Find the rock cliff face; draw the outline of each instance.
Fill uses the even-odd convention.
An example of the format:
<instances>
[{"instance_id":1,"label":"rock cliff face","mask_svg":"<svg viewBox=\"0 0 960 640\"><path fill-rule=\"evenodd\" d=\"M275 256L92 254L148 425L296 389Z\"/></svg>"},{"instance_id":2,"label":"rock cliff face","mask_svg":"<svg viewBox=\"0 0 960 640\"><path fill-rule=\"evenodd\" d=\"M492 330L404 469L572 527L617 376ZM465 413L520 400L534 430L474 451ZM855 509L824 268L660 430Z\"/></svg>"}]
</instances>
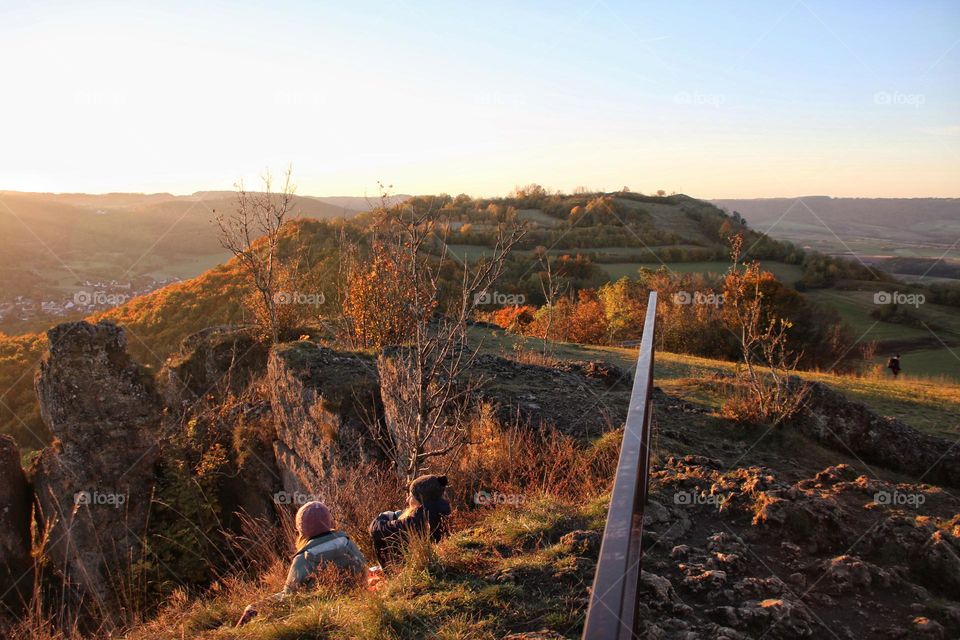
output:
<instances>
[{"instance_id":1,"label":"rock cliff face","mask_svg":"<svg viewBox=\"0 0 960 640\"><path fill-rule=\"evenodd\" d=\"M19 611L23 598L29 597L31 559L30 536L30 520L32 493L22 469L18 448L12 437L4 435L0 437L0 594L5 594L0 603L11 610Z\"/></svg>"},{"instance_id":2,"label":"rock cliff face","mask_svg":"<svg viewBox=\"0 0 960 640\"><path fill-rule=\"evenodd\" d=\"M806 401L806 408L792 424L801 432L840 452L852 453L868 463L875 463L929 482L960 487L960 450L952 441L920 432L899 420L877 415L863 404L849 400L842 394L820 383L812 383Z\"/></svg>"},{"instance_id":3,"label":"rock cliff face","mask_svg":"<svg viewBox=\"0 0 960 640\"><path fill-rule=\"evenodd\" d=\"M240 393L255 379L265 372L268 347L257 340L250 330L227 327L213 327L187 337L183 342L178 352L169 358L158 375L158 385L165 402L171 409L181 409L203 397L219 400L228 392Z\"/></svg>"},{"instance_id":4,"label":"rock cliff face","mask_svg":"<svg viewBox=\"0 0 960 640\"><path fill-rule=\"evenodd\" d=\"M379 421L382 411L377 373L373 359L359 354L339 353L308 340L277 345L271 352L268 364L267 378L276 425L277 439L274 445L276 459L282 475L284 490L289 494L321 494L335 464L351 464L378 457L378 448L367 425Z\"/></svg>"},{"instance_id":5,"label":"rock cliff face","mask_svg":"<svg viewBox=\"0 0 960 640\"><path fill-rule=\"evenodd\" d=\"M549 425L568 435L590 437L620 426L626 418L632 375L609 365L592 362L568 362L556 367L521 363L498 356L482 355L475 362L471 372L483 382L477 400L490 403L495 409L498 420L504 424L522 423L535 427ZM609 393L614 390L624 393Z\"/></svg>"},{"instance_id":6,"label":"rock cliff face","mask_svg":"<svg viewBox=\"0 0 960 640\"><path fill-rule=\"evenodd\" d=\"M125 332L113 324L77 322L59 325L48 332L50 351L41 364L35 382L43 419L56 440L52 446L44 450L31 471L42 518L49 530L49 543L45 549L50 566L61 573L73 603L82 606L82 613L110 622L122 607L115 578L141 556L140 538L145 531L154 477L154 464L159 453L158 434L162 408L150 376L127 355Z\"/></svg>"}]
</instances>

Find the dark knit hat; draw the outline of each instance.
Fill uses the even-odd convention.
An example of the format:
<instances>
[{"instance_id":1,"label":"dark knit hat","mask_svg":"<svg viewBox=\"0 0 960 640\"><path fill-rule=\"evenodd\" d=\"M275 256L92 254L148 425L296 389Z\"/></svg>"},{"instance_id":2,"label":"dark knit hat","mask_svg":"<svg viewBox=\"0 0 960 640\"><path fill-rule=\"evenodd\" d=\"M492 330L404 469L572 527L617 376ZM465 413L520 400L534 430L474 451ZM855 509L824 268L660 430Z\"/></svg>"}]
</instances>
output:
<instances>
[{"instance_id":1,"label":"dark knit hat","mask_svg":"<svg viewBox=\"0 0 960 640\"><path fill-rule=\"evenodd\" d=\"M448 482L447 476L443 475L424 475L415 479L410 486L410 493L416 500L422 504L434 501L441 499Z\"/></svg>"}]
</instances>

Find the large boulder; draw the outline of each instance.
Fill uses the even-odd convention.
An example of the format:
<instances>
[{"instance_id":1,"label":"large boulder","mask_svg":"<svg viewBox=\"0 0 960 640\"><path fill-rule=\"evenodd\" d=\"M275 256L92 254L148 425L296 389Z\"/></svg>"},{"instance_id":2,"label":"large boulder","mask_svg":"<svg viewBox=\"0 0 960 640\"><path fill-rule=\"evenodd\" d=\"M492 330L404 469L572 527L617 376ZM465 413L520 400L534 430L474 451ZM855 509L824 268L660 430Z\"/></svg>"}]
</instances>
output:
<instances>
[{"instance_id":1,"label":"large boulder","mask_svg":"<svg viewBox=\"0 0 960 640\"><path fill-rule=\"evenodd\" d=\"M567 362L549 366L523 363L495 355L483 354L471 360L470 354L450 355L449 360L436 368L427 382L434 387L425 393L435 412L441 396L447 399L442 416L428 415L426 422L432 424L438 421L454 426L459 421L468 420L473 409L480 406L487 408L495 421L502 425L516 425L532 429L553 428L564 434L586 439L621 425L626 416L631 376L610 365L593 362ZM383 349L377 360L384 414L384 428L396 447L408 448L400 457L412 455L409 449L420 434L403 434L402 424L411 424L412 416L403 417L405 408L417 405L418 399L410 392L417 384L417 376L410 363L415 353L412 347L391 346ZM440 435L430 445L442 449L454 444ZM455 385L446 384L452 371L457 371Z\"/></svg>"},{"instance_id":2,"label":"large boulder","mask_svg":"<svg viewBox=\"0 0 960 640\"><path fill-rule=\"evenodd\" d=\"M49 532L45 553L50 567L62 573L68 605L78 605L81 617L93 617L110 626L123 606L116 578L126 574L130 564L141 558L141 540L146 528L154 479L154 464L159 454L158 429L163 411L150 375L127 354L125 331L110 322L62 324L48 331L49 351L41 363L35 382L42 418L56 440L43 451L31 470L42 522Z\"/></svg>"},{"instance_id":3,"label":"large boulder","mask_svg":"<svg viewBox=\"0 0 960 640\"><path fill-rule=\"evenodd\" d=\"M279 485L271 438L260 430L261 423L266 425L272 435L272 419L268 400L255 393L245 393L265 375L269 345L258 338L254 329L249 327L215 326L190 335L182 341L176 353L168 357L157 376L157 386L168 410L167 419L168 432L175 433L185 424L197 424L209 418L205 412L212 405L218 405L216 413L218 422L226 423L233 431L233 440L229 449L229 465L218 479L218 496L224 512L220 516L224 525L235 530L241 529L237 517L239 513L256 518L272 518L274 514L272 497ZM230 396L236 401L227 401Z\"/></svg>"},{"instance_id":4,"label":"large boulder","mask_svg":"<svg viewBox=\"0 0 960 640\"><path fill-rule=\"evenodd\" d=\"M184 339L178 351L168 358L158 375L158 386L166 404L173 409L182 409L204 398L219 400L227 393L239 394L254 380L261 376L266 368L268 346L256 338L252 329L225 327L212 327L191 335Z\"/></svg>"},{"instance_id":5,"label":"large boulder","mask_svg":"<svg viewBox=\"0 0 960 640\"><path fill-rule=\"evenodd\" d=\"M0 596L0 605L3 609L17 611L28 597L32 582L30 578L31 567L30 522L32 492L22 469L19 450L13 438L7 435L0 435Z\"/></svg>"},{"instance_id":6,"label":"large boulder","mask_svg":"<svg viewBox=\"0 0 960 640\"><path fill-rule=\"evenodd\" d=\"M337 352L314 342L305 340L277 345L271 350L268 363L267 376L277 433L274 449L286 494L321 495L338 466L350 466L379 457L379 449L372 430L382 417L382 407L377 372L373 359L362 354Z\"/></svg>"},{"instance_id":7,"label":"large boulder","mask_svg":"<svg viewBox=\"0 0 960 640\"><path fill-rule=\"evenodd\" d=\"M849 400L842 394L821 383L812 383L808 388L804 409L792 422L798 430L828 446L844 453L852 453L867 463L875 463L933 483L960 487L960 450L953 441L920 432L897 419L877 415L863 404Z\"/></svg>"},{"instance_id":8,"label":"large boulder","mask_svg":"<svg viewBox=\"0 0 960 640\"><path fill-rule=\"evenodd\" d=\"M554 367L523 363L497 356L484 354L478 357L468 373L480 382L477 400L492 405L501 424L523 424L535 427L546 425L553 427L566 434L581 437L592 437L621 425L626 417L632 378L630 374L610 365L593 362L566 362Z\"/></svg>"}]
</instances>

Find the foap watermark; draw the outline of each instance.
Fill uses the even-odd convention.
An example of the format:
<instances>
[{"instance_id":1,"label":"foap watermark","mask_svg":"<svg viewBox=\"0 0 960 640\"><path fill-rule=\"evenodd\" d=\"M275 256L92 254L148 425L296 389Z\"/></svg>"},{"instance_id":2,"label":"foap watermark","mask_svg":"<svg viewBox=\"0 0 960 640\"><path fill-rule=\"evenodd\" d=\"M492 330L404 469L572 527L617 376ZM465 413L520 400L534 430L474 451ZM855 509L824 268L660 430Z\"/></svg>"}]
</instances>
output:
<instances>
[{"instance_id":1,"label":"foap watermark","mask_svg":"<svg viewBox=\"0 0 960 640\"><path fill-rule=\"evenodd\" d=\"M79 491L74 494L74 504L78 506L110 506L118 508L126 503L128 496L123 493L118 493L94 491Z\"/></svg>"},{"instance_id":2,"label":"foap watermark","mask_svg":"<svg viewBox=\"0 0 960 640\"><path fill-rule=\"evenodd\" d=\"M524 503L526 499L525 495L521 494L507 494L495 491L491 492L482 490L475 493L473 499L475 504L480 506L493 505L519 505Z\"/></svg>"},{"instance_id":3,"label":"foap watermark","mask_svg":"<svg viewBox=\"0 0 960 640\"><path fill-rule=\"evenodd\" d=\"M874 94L873 98L874 104L885 106L908 106L918 108L927 102L924 94L912 93L903 93L895 91L879 91Z\"/></svg>"},{"instance_id":4,"label":"foap watermark","mask_svg":"<svg viewBox=\"0 0 960 640\"><path fill-rule=\"evenodd\" d=\"M700 506L705 505L714 506L719 510L727 500L728 496L721 494L711 494L696 488L695 490L687 491L679 491L674 494L673 501L675 505L682 506Z\"/></svg>"},{"instance_id":5,"label":"foap watermark","mask_svg":"<svg viewBox=\"0 0 960 640\"><path fill-rule=\"evenodd\" d=\"M73 297L74 303L79 306L117 306L125 303L132 297L126 294L110 293L102 291L90 291L82 290L76 292Z\"/></svg>"},{"instance_id":6,"label":"foap watermark","mask_svg":"<svg viewBox=\"0 0 960 640\"><path fill-rule=\"evenodd\" d=\"M289 505L302 506L310 502L318 501L322 502L321 498L317 495L298 492L292 492L280 491L273 494L273 499L276 505Z\"/></svg>"},{"instance_id":7,"label":"foap watermark","mask_svg":"<svg viewBox=\"0 0 960 640\"><path fill-rule=\"evenodd\" d=\"M492 304L518 306L525 304L526 296L522 294L510 294L493 291L483 291L474 294L474 304L479 305L485 305Z\"/></svg>"},{"instance_id":8,"label":"foap watermark","mask_svg":"<svg viewBox=\"0 0 960 640\"><path fill-rule=\"evenodd\" d=\"M284 305L291 304L311 306L322 306L325 302L325 296L323 292L307 293L296 291L289 292L285 291L280 291L275 294L273 298L275 304Z\"/></svg>"},{"instance_id":9,"label":"foap watermark","mask_svg":"<svg viewBox=\"0 0 960 640\"><path fill-rule=\"evenodd\" d=\"M915 508L922 506L926 500L926 496L921 493L903 493L896 490L892 491L879 491L874 494L873 501L879 505L912 507Z\"/></svg>"},{"instance_id":10,"label":"foap watermark","mask_svg":"<svg viewBox=\"0 0 960 640\"><path fill-rule=\"evenodd\" d=\"M709 106L715 108L719 108L727 101L723 94L693 92L677 92L673 98L673 103L680 105L703 106Z\"/></svg>"},{"instance_id":11,"label":"foap watermark","mask_svg":"<svg viewBox=\"0 0 960 640\"><path fill-rule=\"evenodd\" d=\"M874 304L881 305L892 304L914 306L916 308L925 303L925 295L918 293L904 293L897 291L890 292L886 291L879 291L875 293L873 298Z\"/></svg>"},{"instance_id":12,"label":"foap watermark","mask_svg":"<svg viewBox=\"0 0 960 640\"><path fill-rule=\"evenodd\" d=\"M679 291L673 294L673 303L679 305L689 305L693 304L702 305L719 306L724 303L724 294L711 291Z\"/></svg>"}]
</instances>

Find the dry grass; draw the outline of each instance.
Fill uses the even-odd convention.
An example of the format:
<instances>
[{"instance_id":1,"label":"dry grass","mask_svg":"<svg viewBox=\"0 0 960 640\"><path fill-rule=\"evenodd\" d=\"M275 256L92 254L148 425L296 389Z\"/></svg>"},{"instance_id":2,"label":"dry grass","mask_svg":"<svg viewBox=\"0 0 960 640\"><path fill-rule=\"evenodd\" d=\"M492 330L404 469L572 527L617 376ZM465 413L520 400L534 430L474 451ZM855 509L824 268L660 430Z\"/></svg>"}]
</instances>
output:
<instances>
[{"instance_id":1,"label":"dry grass","mask_svg":"<svg viewBox=\"0 0 960 640\"><path fill-rule=\"evenodd\" d=\"M407 548L402 565L377 591L347 588L340 584L328 583L275 604L263 606L250 624L238 629L233 626L246 605L263 599L280 587L284 566L278 565L258 579L225 580L200 598L190 599L183 595L172 600L155 619L124 636L130 640L172 640L181 638L275 640L296 638L365 639L411 639L429 637L469 640L500 638L523 619L525 625L575 625L584 611L571 611L563 604L569 597L570 584L552 584L547 577L572 560L558 540L565 532L601 521L587 512L598 511L595 505L532 494L523 508L503 507L481 510L472 525L438 544L416 539ZM483 576L518 570L529 577L538 597L532 598L518 585L492 585ZM576 578L579 584L590 578L588 569Z\"/></svg>"},{"instance_id":2,"label":"dry grass","mask_svg":"<svg viewBox=\"0 0 960 640\"><path fill-rule=\"evenodd\" d=\"M598 498L608 490L616 463L621 431L612 431L589 447L552 430L539 431L519 425L503 428L484 409L471 425L471 445L437 462L450 477L453 537L438 545L416 537L408 545L401 566L376 593L334 581L322 581L314 590L274 603L264 600L283 587L295 536L291 512L282 512L279 524L243 517L241 532L229 536L233 573L215 582L201 594L178 588L147 621L130 624L125 637L135 640L253 638L257 640L309 637L350 638L421 638L427 625L440 638L487 639L501 636L507 620L497 618L497 606L518 606L516 590L477 586L476 581L523 554L531 554L556 543L561 534L586 522L602 523L603 507L596 507ZM405 489L395 475L372 464L336 470L327 500L337 522L372 559L367 530L371 518L384 509L401 507ZM67 632L37 611L9 636L11 640L81 638L74 626ZM257 602L260 615L244 628L233 627L246 605ZM515 501L477 505L476 493L517 497ZM538 603L539 616L564 607L555 601ZM107 637L105 630L84 637ZM533 560L531 564L554 561L549 558ZM584 504L593 517L583 515Z\"/></svg>"}]
</instances>

